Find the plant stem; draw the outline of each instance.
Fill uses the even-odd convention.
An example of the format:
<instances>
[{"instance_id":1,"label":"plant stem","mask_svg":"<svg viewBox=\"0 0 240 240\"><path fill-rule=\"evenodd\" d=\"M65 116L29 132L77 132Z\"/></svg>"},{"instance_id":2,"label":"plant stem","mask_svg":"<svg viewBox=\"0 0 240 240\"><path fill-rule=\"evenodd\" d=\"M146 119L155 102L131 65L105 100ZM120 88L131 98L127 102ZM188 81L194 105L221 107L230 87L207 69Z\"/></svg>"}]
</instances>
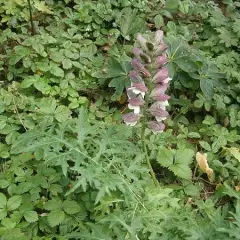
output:
<instances>
[{"instance_id":1,"label":"plant stem","mask_svg":"<svg viewBox=\"0 0 240 240\"><path fill-rule=\"evenodd\" d=\"M143 111L143 115L144 117L142 123L141 132L141 136L142 146L145 157L148 167L149 167L151 176L156 187L157 185L158 187L158 181L152 167L148 153L145 140L145 134L147 118L147 113L148 99L148 94L146 94L145 103L145 105Z\"/></svg>"},{"instance_id":2,"label":"plant stem","mask_svg":"<svg viewBox=\"0 0 240 240\"><path fill-rule=\"evenodd\" d=\"M31 4L30 0L28 0L28 4L30 17L31 28L31 32L33 36L35 33L34 25L33 22L32 11Z\"/></svg>"}]
</instances>

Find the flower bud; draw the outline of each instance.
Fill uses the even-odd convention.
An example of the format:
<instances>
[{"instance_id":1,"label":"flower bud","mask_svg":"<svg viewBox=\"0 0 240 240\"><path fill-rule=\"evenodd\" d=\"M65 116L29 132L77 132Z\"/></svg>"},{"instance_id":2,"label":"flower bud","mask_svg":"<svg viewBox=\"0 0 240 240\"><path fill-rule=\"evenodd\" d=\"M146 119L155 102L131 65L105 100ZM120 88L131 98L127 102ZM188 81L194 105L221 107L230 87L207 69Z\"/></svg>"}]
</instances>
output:
<instances>
[{"instance_id":1,"label":"flower bud","mask_svg":"<svg viewBox=\"0 0 240 240\"><path fill-rule=\"evenodd\" d=\"M165 54L163 54L159 56L156 58L155 65L155 67L158 69L162 67L163 65L167 63L167 55Z\"/></svg>"},{"instance_id":2,"label":"flower bud","mask_svg":"<svg viewBox=\"0 0 240 240\"><path fill-rule=\"evenodd\" d=\"M128 113L123 115L123 119L126 124L127 125L131 126L135 126L140 117L140 116L141 115L132 113Z\"/></svg>"},{"instance_id":3,"label":"flower bud","mask_svg":"<svg viewBox=\"0 0 240 240\"><path fill-rule=\"evenodd\" d=\"M133 59L132 62L131 62L134 69L139 71L140 72L146 77L150 77L150 75L149 71L145 68L143 64L136 59Z\"/></svg>"},{"instance_id":4,"label":"flower bud","mask_svg":"<svg viewBox=\"0 0 240 240\"><path fill-rule=\"evenodd\" d=\"M165 128L165 124L164 124L160 122L155 121L152 121L148 122L148 128L154 133L159 133L163 132L163 131Z\"/></svg>"},{"instance_id":5,"label":"flower bud","mask_svg":"<svg viewBox=\"0 0 240 240\"><path fill-rule=\"evenodd\" d=\"M146 63L150 63L151 61L150 57L146 54L144 53L143 52L143 51L138 48L134 48L133 51L134 54L136 58Z\"/></svg>"},{"instance_id":6,"label":"flower bud","mask_svg":"<svg viewBox=\"0 0 240 240\"><path fill-rule=\"evenodd\" d=\"M169 73L167 68L162 68L154 75L153 80L153 82L157 83L161 83L162 82L166 79L168 79Z\"/></svg>"}]
</instances>

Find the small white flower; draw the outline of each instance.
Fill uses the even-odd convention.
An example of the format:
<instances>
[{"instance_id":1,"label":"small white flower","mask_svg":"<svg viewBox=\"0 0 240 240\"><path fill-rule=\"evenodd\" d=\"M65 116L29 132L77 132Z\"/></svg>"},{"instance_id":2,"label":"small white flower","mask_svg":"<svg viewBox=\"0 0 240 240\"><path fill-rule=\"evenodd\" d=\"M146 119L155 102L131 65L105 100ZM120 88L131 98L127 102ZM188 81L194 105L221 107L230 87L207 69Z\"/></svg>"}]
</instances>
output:
<instances>
[{"instance_id":1,"label":"small white flower","mask_svg":"<svg viewBox=\"0 0 240 240\"><path fill-rule=\"evenodd\" d=\"M134 106L129 103L128 106L129 109L134 110L135 115L136 114L139 114L140 112L140 106Z\"/></svg>"}]
</instances>

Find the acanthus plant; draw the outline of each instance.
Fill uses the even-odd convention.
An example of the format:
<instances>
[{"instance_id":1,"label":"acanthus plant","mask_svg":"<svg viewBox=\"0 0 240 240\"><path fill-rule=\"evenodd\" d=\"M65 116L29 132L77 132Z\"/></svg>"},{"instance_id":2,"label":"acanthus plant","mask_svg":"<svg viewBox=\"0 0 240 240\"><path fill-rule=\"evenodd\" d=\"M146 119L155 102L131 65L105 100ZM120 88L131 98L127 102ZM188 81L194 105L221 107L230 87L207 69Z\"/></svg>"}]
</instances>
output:
<instances>
[{"instance_id":1,"label":"acanthus plant","mask_svg":"<svg viewBox=\"0 0 240 240\"><path fill-rule=\"evenodd\" d=\"M170 97L165 93L168 88L170 79L168 69L166 68L167 58L166 52L167 46L163 39L163 31L158 30L150 40L148 40L138 33L137 40L138 47L133 48L134 57L131 62L133 69L129 74L131 83L131 86L127 88L128 102L128 108L134 111L123 115L123 120L127 125L134 126L140 121L141 127L141 136L143 148L152 177L157 186L158 182L150 162L145 141L145 131L147 127L154 133L161 133L165 129L165 125L163 122L169 115L166 109Z\"/></svg>"}]
</instances>

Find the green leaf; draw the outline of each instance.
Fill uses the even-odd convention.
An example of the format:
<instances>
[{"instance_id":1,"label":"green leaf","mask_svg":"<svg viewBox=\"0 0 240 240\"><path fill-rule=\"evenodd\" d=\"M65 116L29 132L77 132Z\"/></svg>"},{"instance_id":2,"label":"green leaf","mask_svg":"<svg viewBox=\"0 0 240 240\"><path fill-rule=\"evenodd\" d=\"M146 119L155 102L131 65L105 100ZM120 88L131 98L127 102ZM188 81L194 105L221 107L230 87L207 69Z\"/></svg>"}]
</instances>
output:
<instances>
[{"instance_id":1,"label":"green leaf","mask_svg":"<svg viewBox=\"0 0 240 240\"><path fill-rule=\"evenodd\" d=\"M128 74L131 68L130 63L125 61L126 62L121 62L120 63L121 59L117 60L116 58L112 57L108 60L108 65L107 74L109 78L111 78L123 76L128 76Z\"/></svg>"},{"instance_id":2,"label":"green leaf","mask_svg":"<svg viewBox=\"0 0 240 240\"><path fill-rule=\"evenodd\" d=\"M59 209L55 209L53 210L49 213L47 218L50 226L53 227L57 226L58 225L62 222L63 222L64 218L65 218L65 214L63 210Z\"/></svg>"},{"instance_id":3,"label":"green leaf","mask_svg":"<svg viewBox=\"0 0 240 240\"><path fill-rule=\"evenodd\" d=\"M55 51L50 54L51 59L55 62L59 63L63 61L64 57L63 52L58 50L59 49L55 49Z\"/></svg>"},{"instance_id":4,"label":"green leaf","mask_svg":"<svg viewBox=\"0 0 240 240\"><path fill-rule=\"evenodd\" d=\"M78 202L67 200L66 199L63 203L63 210L68 214L74 214L80 211L80 206L76 203Z\"/></svg>"},{"instance_id":5,"label":"green leaf","mask_svg":"<svg viewBox=\"0 0 240 240\"><path fill-rule=\"evenodd\" d=\"M47 201L44 205L44 209L48 210L61 209L62 207L62 203L61 201L57 201L55 199Z\"/></svg>"},{"instance_id":6,"label":"green leaf","mask_svg":"<svg viewBox=\"0 0 240 240\"><path fill-rule=\"evenodd\" d=\"M31 222L29 223L36 222L38 219L38 215L36 211L25 211L23 215L27 222Z\"/></svg>"},{"instance_id":7,"label":"green leaf","mask_svg":"<svg viewBox=\"0 0 240 240\"><path fill-rule=\"evenodd\" d=\"M158 152L158 156L157 160L162 166L167 167L171 166L173 163L173 154L172 150L170 150L164 147L161 147Z\"/></svg>"},{"instance_id":8,"label":"green leaf","mask_svg":"<svg viewBox=\"0 0 240 240\"><path fill-rule=\"evenodd\" d=\"M9 229L11 229L15 227L16 226L16 222L12 219L8 218L4 218L1 222L2 225Z\"/></svg>"},{"instance_id":9,"label":"green leaf","mask_svg":"<svg viewBox=\"0 0 240 240\"><path fill-rule=\"evenodd\" d=\"M59 105L55 111L55 117L59 122L63 122L69 119L71 112L66 106L60 105L60 107Z\"/></svg>"},{"instance_id":10,"label":"green leaf","mask_svg":"<svg viewBox=\"0 0 240 240\"><path fill-rule=\"evenodd\" d=\"M40 55L44 57L47 57L47 54L44 50L44 46L39 43L35 42L32 44L32 48Z\"/></svg>"},{"instance_id":11,"label":"green leaf","mask_svg":"<svg viewBox=\"0 0 240 240\"><path fill-rule=\"evenodd\" d=\"M190 132L188 135L189 138L201 138L200 134L196 132Z\"/></svg>"},{"instance_id":12,"label":"green leaf","mask_svg":"<svg viewBox=\"0 0 240 240\"><path fill-rule=\"evenodd\" d=\"M48 80L45 78L40 78L38 81L34 82L34 87L38 90L43 93L45 93L45 94L50 92L51 87L48 83Z\"/></svg>"},{"instance_id":13,"label":"green leaf","mask_svg":"<svg viewBox=\"0 0 240 240\"><path fill-rule=\"evenodd\" d=\"M5 218L7 215L7 209L0 209L0 220Z\"/></svg>"},{"instance_id":14,"label":"green leaf","mask_svg":"<svg viewBox=\"0 0 240 240\"><path fill-rule=\"evenodd\" d=\"M188 58L190 57L180 57L182 58L178 58L173 61L178 65L179 68L188 73L189 72L194 72L198 70L198 65L193 61Z\"/></svg>"},{"instance_id":15,"label":"green leaf","mask_svg":"<svg viewBox=\"0 0 240 240\"><path fill-rule=\"evenodd\" d=\"M12 56L9 61L9 65L14 65L20 61L23 57L22 55L17 55L17 54L13 56Z\"/></svg>"},{"instance_id":16,"label":"green leaf","mask_svg":"<svg viewBox=\"0 0 240 240\"><path fill-rule=\"evenodd\" d=\"M214 93L214 89L212 80L210 79L201 79L200 82L200 87L203 93L206 97L206 98L211 99L212 99Z\"/></svg>"},{"instance_id":17,"label":"green leaf","mask_svg":"<svg viewBox=\"0 0 240 240\"><path fill-rule=\"evenodd\" d=\"M179 9L183 14L187 14L189 11L189 0L184 0L184 1L179 3Z\"/></svg>"},{"instance_id":18,"label":"green leaf","mask_svg":"<svg viewBox=\"0 0 240 240\"><path fill-rule=\"evenodd\" d=\"M187 185L184 189L184 191L187 195L191 196L198 197L200 196L200 188L195 185L191 184Z\"/></svg>"},{"instance_id":19,"label":"green leaf","mask_svg":"<svg viewBox=\"0 0 240 240\"><path fill-rule=\"evenodd\" d=\"M121 95L124 89L125 85L125 77L115 77L117 78L113 78L110 82L108 86L110 87L114 87L115 88L115 92L112 98L113 100L117 100Z\"/></svg>"},{"instance_id":20,"label":"green leaf","mask_svg":"<svg viewBox=\"0 0 240 240\"><path fill-rule=\"evenodd\" d=\"M7 203L7 207L8 211L12 211L16 209L21 205L22 201L22 196L14 196L10 198Z\"/></svg>"},{"instance_id":21,"label":"green leaf","mask_svg":"<svg viewBox=\"0 0 240 240\"><path fill-rule=\"evenodd\" d=\"M0 188L7 188L10 184L10 182L4 179L0 179ZM1 205L0 207L1 209Z\"/></svg>"},{"instance_id":22,"label":"green leaf","mask_svg":"<svg viewBox=\"0 0 240 240\"><path fill-rule=\"evenodd\" d=\"M121 14L120 29L123 37L127 39L128 40L130 40L130 35L141 31L143 28L145 24L144 20L141 18L140 18L138 13L136 9L132 10L131 8L126 8L124 9L123 9Z\"/></svg>"},{"instance_id":23,"label":"green leaf","mask_svg":"<svg viewBox=\"0 0 240 240\"><path fill-rule=\"evenodd\" d=\"M199 141L199 143L205 150L210 151L211 151L211 147L207 142L203 141Z\"/></svg>"},{"instance_id":24,"label":"green leaf","mask_svg":"<svg viewBox=\"0 0 240 240\"><path fill-rule=\"evenodd\" d=\"M9 149L8 145L0 143L0 158L8 158L10 156Z\"/></svg>"},{"instance_id":25,"label":"green leaf","mask_svg":"<svg viewBox=\"0 0 240 240\"><path fill-rule=\"evenodd\" d=\"M7 117L6 116L2 116L1 114L0 119L0 129L2 129L6 126L7 122Z\"/></svg>"},{"instance_id":26,"label":"green leaf","mask_svg":"<svg viewBox=\"0 0 240 240\"><path fill-rule=\"evenodd\" d=\"M29 88L33 83L34 85L34 83L39 81L40 77L39 75L32 75L34 76L30 76L24 79L21 83L21 88Z\"/></svg>"},{"instance_id":27,"label":"green leaf","mask_svg":"<svg viewBox=\"0 0 240 240\"><path fill-rule=\"evenodd\" d=\"M7 199L5 195L2 193L0 193L0 208L5 208L7 203Z\"/></svg>"},{"instance_id":28,"label":"green leaf","mask_svg":"<svg viewBox=\"0 0 240 240\"><path fill-rule=\"evenodd\" d=\"M14 50L16 54L24 57L29 55L31 52L31 50L27 47L19 45L15 47L14 46Z\"/></svg>"},{"instance_id":29,"label":"green leaf","mask_svg":"<svg viewBox=\"0 0 240 240\"><path fill-rule=\"evenodd\" d=\"M232 154L234 158L236 158L240 163L240 149L238 148L233 147L229 148L223 148L225 149L231 154Z\"/></svg>"},{"instance_id":30,"label":"green leaf","mask_svg":"<svg viewBox=\"0 0 240 240\"><path fill-rule=\"evenodd\" d=\"M169 167L169 171L170 170L177 176L181 178L190 180L192 176L192 172L190 168L191 167L186 166L188 165L182 164L175 164L177 165L172 165Z\"/></svg>"},{"instance_id":31,"label":"green leaf","mask_svg":"<svg viewBox=\"0 0 240 240\"><path fill-rule=\"evenodd\" d=\"M193 161L194 151L190 149L179 149L176 151L175 158L175 164L181 164L188 165Z\"/></svg>"},{"instance_id":32,"label":"green leaf","mask_svg":"<svg viewBox=\"0 0 240 240\"><path fill-rule=\"evenodd\" d=\"M70 59L66 58L62 61L63 67L65 69L70 69L72 66L72 61Z\"/></svg>"},{"instance_id":33,"label":"green leaf","mask_svg":"<svg viewBox=\"0 0 240 240\"><path fill-rule=\"evenodd\" d=\"M165 5L166 8L172 9L175 10L173 9L178 9L179 1L180 0L166 0Z\"/></svg>"},{"instance_id":34,"label":"green leaf","mask_svg":"<svg viewBox=\"0 0 240 240\"><path fill-rule=\"evenodd\" d=\"M163 17L159 14L154 17L154 21L156 28L159 28L164 25L164 21Z\"/></svg>"},{"instance_id":35,"label":"green leaf","mask_svg":"<svg viewBox=\"0 0 240 240\"><path fill-rule=\"evenodd\" d=\"M50 72L54 75L58 77L64 77L64 71L55 63L51 61L50 64Z\"/></svg>"}]
</instances>

